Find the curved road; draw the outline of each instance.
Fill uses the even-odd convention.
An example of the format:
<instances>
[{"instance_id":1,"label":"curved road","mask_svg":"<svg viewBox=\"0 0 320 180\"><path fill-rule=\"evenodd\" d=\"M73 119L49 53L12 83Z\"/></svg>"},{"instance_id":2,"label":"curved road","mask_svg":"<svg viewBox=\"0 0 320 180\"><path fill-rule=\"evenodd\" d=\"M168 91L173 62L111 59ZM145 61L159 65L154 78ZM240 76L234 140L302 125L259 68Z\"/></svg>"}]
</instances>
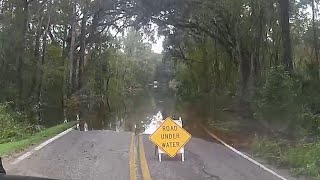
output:
<instances>
[{"instance_id":1,"label":"curved road","mask_svg":"<svg viewBox=\"0 0 320 180\"><path fill-rule=\"evenodd\" d=\"M163 157L163 161L159 163L154 153L154 146L149 140L147 135L138 135L134 136L133 133L105 131L96 131L82 132L74 130L46 146L22 161L15 165L11 165L8 170L8 174L13 175L22 175L42 177L58 179L83 180L129 180L142 179L147 180L151 179L160 180L259 180L278 180L278 178L253 164L221 145L200 139L194 138L186 145L185 162L181 162L179 156L173 159L167 157Z\"/></svg>"}]
</instances>

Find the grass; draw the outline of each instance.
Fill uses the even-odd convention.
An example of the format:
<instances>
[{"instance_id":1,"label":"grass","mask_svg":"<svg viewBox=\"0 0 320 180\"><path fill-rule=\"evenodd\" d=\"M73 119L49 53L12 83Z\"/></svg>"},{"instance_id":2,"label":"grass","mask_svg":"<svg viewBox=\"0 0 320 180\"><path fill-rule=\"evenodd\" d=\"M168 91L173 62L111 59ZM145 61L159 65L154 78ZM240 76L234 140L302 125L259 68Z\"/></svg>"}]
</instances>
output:
<instances>
[{"instance_id":1,"label":"grass","mask_svg":"<svg viewBox=\"0 0 320 180\"><path fill-rule=\"evenodd\" d=\"M320 142L315 143L307 144L303 142L290 142L283 140L272 140L264 138L256 138L252 144L252 148L256 156L260 157L266 160L270 163L276 165L289 167L291 172L296 176L300 175L304 175L311 178L315 180L320 180Z\"/></svg>"},{"instance_id":2,"label":"grass","mask_svg":"<svg viewBox=\"0 0 320 180\"><path fill-rule=\"evenodd\" d=\"M320 180L320 143L314 143L310 144L300 144L293 148L289 150L286 156L286 160L290 166L293 173L297 175L306 175L314 178L315 179Z\"/></svg>"},{"instance_id":3,"label":"grass","mask_svg":"<svg viewBox=\"0 0 320 180\"><path fill-rule=\"evenodd\" d=\"M39 143L54 136L75 125L75 122L69 122L60 125L49 128L33 135L23 140L10 142L8 143L0 144L0 156L4 156L9 155L15 152L23 150L31 146Z\"/></svg>"}]
</instances>

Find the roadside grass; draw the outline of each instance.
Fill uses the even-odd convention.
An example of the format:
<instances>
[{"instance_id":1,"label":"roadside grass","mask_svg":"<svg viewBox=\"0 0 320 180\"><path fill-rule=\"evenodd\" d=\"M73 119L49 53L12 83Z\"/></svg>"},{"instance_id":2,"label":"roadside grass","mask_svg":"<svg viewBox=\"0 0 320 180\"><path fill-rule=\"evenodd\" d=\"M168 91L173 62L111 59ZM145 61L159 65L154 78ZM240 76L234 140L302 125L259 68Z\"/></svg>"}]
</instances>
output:
<instances>
[{"instance_id":1,"label":"roadside grass","mask_svg":"<svg viewBox=\"0 0 320 180\"><path fill-rule=\"evenodd\" d=\"M252 149L256 157L260 157L268 161L268 163L284 167L289 167L291 172L296 176L303 175L311 178L315 180L320 180L320 142L315 143L293 142L289 142L285 140L272 140L264 138L256 138L252 144Z\"/></svg>"},{"instance_id":2,"label":"roadside grass","mask_svg":"<svg viewBox=\"0 0 320 180\"><path fill-rule=\"evenodd\" d=\"M67 122L69 123L64 123L60 125L49 128L42 131L31 136L19 141L15 141L2 144L0 144L0 156L4 156L9 155L15 152L20 151L29 147L30 146L37 144L58 134L70 128L76 124L76 122Z\"/></svg>"}]
</instances>

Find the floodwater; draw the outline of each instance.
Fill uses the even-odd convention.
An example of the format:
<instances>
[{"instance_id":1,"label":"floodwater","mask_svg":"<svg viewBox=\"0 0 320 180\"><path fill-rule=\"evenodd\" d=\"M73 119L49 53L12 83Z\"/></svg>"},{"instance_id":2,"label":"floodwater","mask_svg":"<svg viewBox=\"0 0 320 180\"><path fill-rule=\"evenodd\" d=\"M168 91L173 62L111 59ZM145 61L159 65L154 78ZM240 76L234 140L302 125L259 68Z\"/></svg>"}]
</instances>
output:
<instances>
[{"instance_id":1,"label":"floodwater","mask_svg":"<svg viewBox=\"0 0 320 180\"><path fill-rule=\"evenodd\" d=\"M155 121L157 116L162 118L162 113L167 114L173 115L175 111L175 96L165 87L158 86L151 86L145 90L139 90L133 91L129 98L124 99L126 106L115 110L114 112L106 112L106 109L102 109L97 112L88 115L83 118L89 130L101 130L124 131L129 131L137 133L143 133L150 134L155 131L156 126Z\"/></svg>"},{"instance_id":2,"label":"floodwater","mask_svg":"<svg viewBox=\"0 0 320 180\"><path fill-rule=\"evenodd\" d=\"M191 104L187 107L180 105L181 102L177 102L174 93L171 93L169 89L163 86L159 85L157 87L151 86L146 90L138 90L133 92L130 97L126 99L127 106L116 110L116 112L104 112L107 110L102 109L94 114L85 118L85 121L89 130L103 130L122 131L147 134L152 134L157 128L159 124L159 119L164 119L169 116L175 119L182 117L183 127L185 129L194 137L201 138L210 141L217 142L209 135L204 131L201 125L205 122L206 115L201 114L201 111L197 111L195 106ZM243 135L236 132L227 132L227 133L216 128L212 130L216 135L228 143L236 147L245 149L250 143L252 136L247 134Z\"/></svg>"}]
</instances>

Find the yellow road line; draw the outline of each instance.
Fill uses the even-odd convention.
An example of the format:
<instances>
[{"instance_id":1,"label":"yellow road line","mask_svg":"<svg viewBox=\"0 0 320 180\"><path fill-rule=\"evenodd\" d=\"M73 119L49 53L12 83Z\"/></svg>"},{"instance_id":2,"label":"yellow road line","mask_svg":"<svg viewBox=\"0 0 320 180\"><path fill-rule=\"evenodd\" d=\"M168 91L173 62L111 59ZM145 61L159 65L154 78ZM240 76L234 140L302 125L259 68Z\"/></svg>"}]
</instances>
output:
<instances>
[{"instance_id":1,"label":"yellow road line","mask_svg":"<svg viewBox=\"0 0 320 180\"><path fill-rule=\"evenodd\" d=\"M133 132L131 136L130 147L129 160L130 176L130 180L137 180L136 170L137 170L136 168L135 155L134 151L135 147L134 138L134 134Z\"/></svg>"},{"instance_id":2,"label":"yellow road line","mask_svg":"<svg viewBox=\"0 0 320 180\"><path fill-rule=\"evenodd\" d=\"M139 153L141 168L143 179L144 180L151 180L151 176L149 170L147 162L145 155L145 153L143 145L143 139L141 135L139 135Z\"/></svg>"}]
</instances>

